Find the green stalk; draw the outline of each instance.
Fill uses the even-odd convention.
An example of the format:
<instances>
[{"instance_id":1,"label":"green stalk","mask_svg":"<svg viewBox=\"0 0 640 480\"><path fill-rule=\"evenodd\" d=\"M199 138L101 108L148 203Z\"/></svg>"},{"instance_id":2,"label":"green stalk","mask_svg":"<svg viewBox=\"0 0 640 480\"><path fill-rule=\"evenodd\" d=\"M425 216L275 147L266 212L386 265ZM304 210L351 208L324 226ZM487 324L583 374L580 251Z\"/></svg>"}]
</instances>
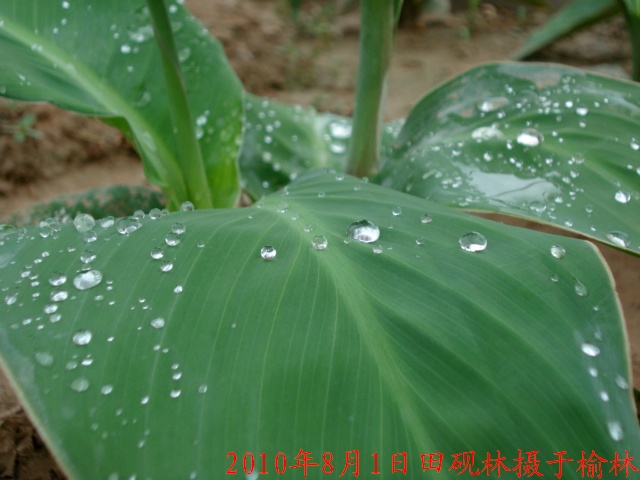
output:
<instances>
[{"instance_id":1,"label":"green stalk","mask_svg":"<svg viewBox=\"0 0 640 480\"><path fill-rule=\"evenodd\" d=\"M398 0L367 0L360 3L361 12L359 65L352 136L347 169L349 173L362 177L370 175L378 168L379 145L381 134L383 107L383 96L385 92L386 75L390 61L394 34L395 20L401 4Z\"/></svg>"},{"instance_id":2,"label":"green stalk","mask_svg":"<svg viewBox=\"0 0 640 480\"><path fill-rule=\"evenodd\" d=\"M632 48L632 79L637 82L640 81L640 2L637 0L617 0L624 13L630 37Z\"/></svg>"},{"instance_id":3,"label":"green stalk","mask_svg":"<svg viewBox=\"0 0 640 480\"><path fill-rule=\"evenodd\" d=\"M180 165L189 198L182 199L169 199L172 207L178 207L172 203L190 200L196 208L212 208L213 206L207 182L207 177L201 151L197 139L193 119L188 102L185 84L180 67L172 29L164 0L146 0L152 21L157 44L160 50L166 87L166 94L169 100L170 112L174 129L176 146L180 154L181 161Z\"/></svg>"}]
</instances>

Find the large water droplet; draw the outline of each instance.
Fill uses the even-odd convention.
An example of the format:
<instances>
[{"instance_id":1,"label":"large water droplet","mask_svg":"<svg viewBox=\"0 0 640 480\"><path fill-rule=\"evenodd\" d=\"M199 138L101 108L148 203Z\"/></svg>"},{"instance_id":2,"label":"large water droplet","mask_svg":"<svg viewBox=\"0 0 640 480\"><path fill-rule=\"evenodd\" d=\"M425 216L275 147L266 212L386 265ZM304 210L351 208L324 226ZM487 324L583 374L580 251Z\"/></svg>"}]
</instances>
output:
<instances>
[{"instance_id":1,"label":"large water droplet","mask_svg":"<svg viewBox=\"0 0 640 480\"><path fill-rule=\"evenodd\" d=\"M82 346L86 345L90 343L92 339L92 335L91 331L87 330L79 330L74 334L72 338L73 342L77 345Z\"/></svg>"},{"instance_id":2,"label":"large water droplet","mask_svg":"<svg viewBox=\"0 0 640 480\"><path fill-rule=\"evenodd\" d=\"M84 377L80 377L73 380L70 385L71 389L77 392L84 392L88 389L90 385L88 380Z\"/></svg>"},{"instance_id":3,"label":"large water droplet","mask_svg":"<svg viewBox=\"0 0 640 480\"><path fill-rule=\"evenodd\" d=\"M84 233L89 231L93 229L95 225L95 221L93 217L89 214L79 213L74 219L73 223L76 229L80 233Z\"/></svg>"},{"instance_id":4,"label":"large water droplet","mask_svg":"<svg viewBox=\"0 0 640 480\"><path fill-rule=\"evenodd\" d=\"M318 250L322 250L326 249L328 245L328 241L326 237L323 235L317 235L319 236L314 236L312 240L313 247Z\"/></svg>"},{"instance_id":5,"label":"large water droplet","mask_svg":"<svg viewBox=\"0 0 640 480\"><path fill-rule=\"evenodd\" d=\"M103 277L101 272L97 270L89 270L81 273L74 278L73 283L76 288L80 290L86 290L94 287L101 283Z\"/></svg>"},{"instance_id":6,"label":"large water droplet","mask_svg":"<svg viewBox=\"0 0 640 480\"><path fill-rule=\"evenodd\" d=\"M533 128L529 128L524 130L517 136L516 141L520 144L525 146L534 147L538 146L545 140L542 134Z\"/></svg>"},{"instance_id":7,"label":"large water droplet","mask_svg":"<svg viewBox=\"0 0 640 480\"><path fill-rule=\"evenodd\" d=\"M269 245L265 245L267 246L262 247L260 253L261 257L265 260L272 260L276 255L276 250L273 246Z\"/></svg>"},{"instance_id":8,"label":"large water droplet","mask_svg":"<svg viewBox=\"0 0 640 480\"><path fill-rule=\"evenodd\" d=\"M550 249L550 252L553 257L559 259L563 258L566 253L566 249L563 247L559 245L552 245Z\"/></svg>"},{"instance_id":9,"label":"large water droplet","mask_svg":"<svg viewBox=\"0 0 640 480\"><path fill-rule=\"evenodd\" d=\"M617 246L627 248L630 243L629 238L627 233L620 231L611 231L606 234L607 239Z\"/></svg>"},{"instance_id":10,"label":"large water droplet","mask_svg":"<svg viewBox=\"0 0 640 480\"><path fill-rule=\"evenodd\" d=\"M129 217L127 218L123 218L118 220L116 224L116 228L119 234L128 234L132 233L140 228L141 224L140 219L133 217Z\"/></svg>"},{"instance_id":11,"label":"large water droplet","mask_svg":"<svg viewBox=\"0 0 640 480\"><path fill-rule=\"evenodd\" d=\"M581 348L582 352L589 356L594 357L598 356L600 353L600 349L596 346L592 344L586 342L581 345Z\"/></svg>"},{"instance_id":12,"label":"large water droplet","mask_svg":"<svg viewBox=\"0 0 640 480\"><path fill-rule=\"evenodd\" d=\"M606 424L611 438L615 441L619 441L623 439L624 435L620 422L616 421L611 421Z\"/></svg>"},{"instance_id":13,"label":"large water droplet","mask_svg":"<svg viewBox=\"0 0 640 480\"><path fill-rule=\"evenodd\" d=\"M465 234L460 237L459 242L460 247L464 250L470 252L479 252L485 250L487 246L488 242L486 238L481 234L477 232L472 231Z\"/></svg>"},{"instance_id":14,"label":"large water droplet","mask_svg":"<svg viewBox=\"0 0 640 480\"><path fill-rule=\"evenodd\" d=\"M352 223L347 230L347 236L352 239L356 240L363 243L372 243L379 239L380 233L378 226L371 222L363 219Z\"/></svg>"},{"instance_id":15,"label":"large water droplet","mask_svg":"<svg viewBox=\"0 0 640 480\"><path fill-rule=\"evenodd\" d=\"M621 190L620 190L616 192L614 197L617 202L624 204L628 203L631 200L631 196L629 192Z\"/></svg>"}]
</instances>

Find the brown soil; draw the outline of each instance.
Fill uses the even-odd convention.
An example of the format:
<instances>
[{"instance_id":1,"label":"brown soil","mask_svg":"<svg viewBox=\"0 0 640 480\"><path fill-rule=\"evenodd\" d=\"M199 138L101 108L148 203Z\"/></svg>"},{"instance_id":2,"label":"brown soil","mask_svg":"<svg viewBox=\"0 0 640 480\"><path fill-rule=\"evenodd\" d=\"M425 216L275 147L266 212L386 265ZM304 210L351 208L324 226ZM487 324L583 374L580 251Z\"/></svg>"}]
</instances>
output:
<instances>
[{"instance_id":1,"label":"brown soil","mask_svg":"<svg viewBox=\"0 0 640 480\"><path fill-rule=\"evenodd\" d=\"M336 6L351 3L346 1L306 1L297 26L288 18L285 0L187 0L187 6L224 45L232 65L249 91L289 102L313 105L320 109L345 114L351 113L358 51L358 12L337 13ZM139 160L119 132L95 120L88 120L48 105L29 106L3 100L0 104L0 218L8 216L34 203L50 200L60 194L119 184L148 186ZM406 22L412 27L398 31L390 76L386 115L388 119L406 116L412 105L427 91L446 79L479 63L506 59L523 43L527 31L547 18L547 12L531 10L521 19L509 2L501 1L498 7L483 3L471 30L465 12L426 16ZM64 479L21 409L5 379L0 375L0 479ZM623 20L619 18L545 49L546 59L603 70L625 76L630 68L629 49ZM640 260L603 247L604 254L614 274L625 313L631 344L635 387L640 389L640 304L636 289L640 281Z\"/></svg>"}]
</instances>

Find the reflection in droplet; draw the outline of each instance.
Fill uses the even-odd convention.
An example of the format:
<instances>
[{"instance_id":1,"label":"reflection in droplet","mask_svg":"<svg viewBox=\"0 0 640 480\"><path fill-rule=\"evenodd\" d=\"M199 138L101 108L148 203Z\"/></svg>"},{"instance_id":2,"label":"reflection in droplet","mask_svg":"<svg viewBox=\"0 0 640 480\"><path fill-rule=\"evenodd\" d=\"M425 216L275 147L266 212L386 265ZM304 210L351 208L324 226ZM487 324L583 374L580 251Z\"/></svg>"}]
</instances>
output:
<instances>
[{"instance_id":1,"label":"reflection in droplet","mask_svg":"<svg viewBox=\"0 0 640 480\"><path fill-rule=\"evenodd\" d=\"M371 222L363 219L350 224L347 230L347 237L363 243L372 243L379 239L380 233L378 226Z\"/></svg>"},{"instance_id":2,"label":"reflection in droplet","mask_svg":"<svg viewBox=\"0 0 640 480\"><path fill-rule=\"evenodd\" d=\"M533 128L529 128L524 130L517 136L516 141L520 144L525 146L534 147L538 146L545 140L542 134Z\"/></svg>"},{"instance_id":3,"label":"reflection in droplet","mask_svg":"<svg viewBox=\"0 0 640 480\"><path fill-rule=\"evenodd\" d=\"M81 273L74 278L73 283L76 288L80 290L86 290L94 287L101 283L103 277L101 272L97 270L89 270Z\"/></svg>"},{"instance_id":4,"label":"reflection in droplet","mask_svg":"<svg viewBox=\"0 0 640 480\"><path fill-rule=\"evenodd\" d=\"M89 382L86 378L82 377L80 377L73 380L70 385L71 389L77 392L85 392L89 387Z\"/></svg>"},{"instance_id":5,"label":"reflection in droplet","mask_svg":"<svg viewBox=\"0 0 640 480\"><path fill-rule=\"evenodd\" d=\"M265 245L267 246L262 247L260 253L261 257L265 260L272 260L276 255L276 250L273 246L269 245Z\"/></svg>"},{"instance_id":6,"label":"reflection in droplet","mask_svg":"<svg viewBox=\"0 0 640 480\"><path fill-rule=\"evenodd\" d=\"M481 234L477 232L472 231L465 234L460 237L459 242L460 247L464 250L470 252L480 252L486 249L488 242L486 238Z\"/></svg>"},{"instance_id":7,"label":"reflection in droplet","mask_svg":"<svg viewBox=\"0 0 640 480\"><path fill-rule=\"evenodd\" d=\"M79 330L73 335L72 339L75 344L79 346L83 346L88 344L90 343L92 339L92 335L91 331L87 330Z\"/></svg>"},{"instance_id":8,"label":"reflection in droplet","mask_svg":"<svg viewBox=\"0 0 640 480\"><path fill-rule=\"evenodd\" d=\"M323 235L313 236L312 243L313 247L318 250L322 250L326 249L328 245L328 241L326 237Z\"/></svg>"},{"instance_id":9,"label":"reflection in droplet","mask_svg":"<svg viewBox=\"0 0 640 480\"><path fill-rule=\"evenodd\" d=\"M596 346L592 344L586 342L581 345L581 348L582 352L589 356L594 357L598 356L600 353L600 349Z\"/></svg>"},{"instance_id":10,"label":"reflection in droplet","mask_svg":"<svg viewBox=\"0 0 640 480\"><path fill-rule=\"evenodd\" d=\"M552 245L550 249L550 251L551 255L555 258L560 259L564 257L566 253L566 249L563 247L559 245Z\"/></svg>"},{"instance_id":11,"label":"reflection in droplet","mask_svg":"<svg viewBox=\"0 0 640 480\"><path fill-rule=\"evenodd\" d=\"M620 231L611 231L606 234L607 239L617 246L627 248L630 243L629 238L627 233Z\"/></svg>"}]
</instances>

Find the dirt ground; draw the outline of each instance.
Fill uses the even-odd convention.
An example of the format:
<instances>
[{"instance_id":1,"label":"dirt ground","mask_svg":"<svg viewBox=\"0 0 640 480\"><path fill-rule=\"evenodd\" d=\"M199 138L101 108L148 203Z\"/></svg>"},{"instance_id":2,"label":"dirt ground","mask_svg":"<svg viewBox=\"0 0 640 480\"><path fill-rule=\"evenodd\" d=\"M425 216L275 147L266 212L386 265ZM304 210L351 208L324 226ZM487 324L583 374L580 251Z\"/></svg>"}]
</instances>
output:
<instances>
[{"instance_id":1,"label":"dirt ground","mask_svg":"<svg viewBox=\"0 0 640 480\"><path fill-rule=\"evenodd\" d=\"M285 0L187 0L186 5L224 45L232 65L250 92L345 114L351 114L358 47L358 11L337 12L336 5L350 3L344 0L306 1L297 25L289 18ZM136 154L119 133L96 120L89 120L47 105L28 106L3 100L0 104L0 220L36 203L49 200L61 194L114 185L148 185ZM470 25L466 11L444 11L427 13L398 32L390 75L386 116L390 119L406 116L412 105L427 91L446 79L479 63L507 59L524 41L527 32L547 19L548 11L530 8L524 11L503 0L498 5L482 4L474 23ZM4 378L0 376L0 479L51 479L64 478L25 416ZM624 76L630 71L630 49L623 19L617 18L545 49L542 59L562 62ZM614 274L627 321L631 344L635 387L640 389L640 300L637 294L640 277L640 260L603 247L603 252Z\"/></svg>"}]
</instances>

